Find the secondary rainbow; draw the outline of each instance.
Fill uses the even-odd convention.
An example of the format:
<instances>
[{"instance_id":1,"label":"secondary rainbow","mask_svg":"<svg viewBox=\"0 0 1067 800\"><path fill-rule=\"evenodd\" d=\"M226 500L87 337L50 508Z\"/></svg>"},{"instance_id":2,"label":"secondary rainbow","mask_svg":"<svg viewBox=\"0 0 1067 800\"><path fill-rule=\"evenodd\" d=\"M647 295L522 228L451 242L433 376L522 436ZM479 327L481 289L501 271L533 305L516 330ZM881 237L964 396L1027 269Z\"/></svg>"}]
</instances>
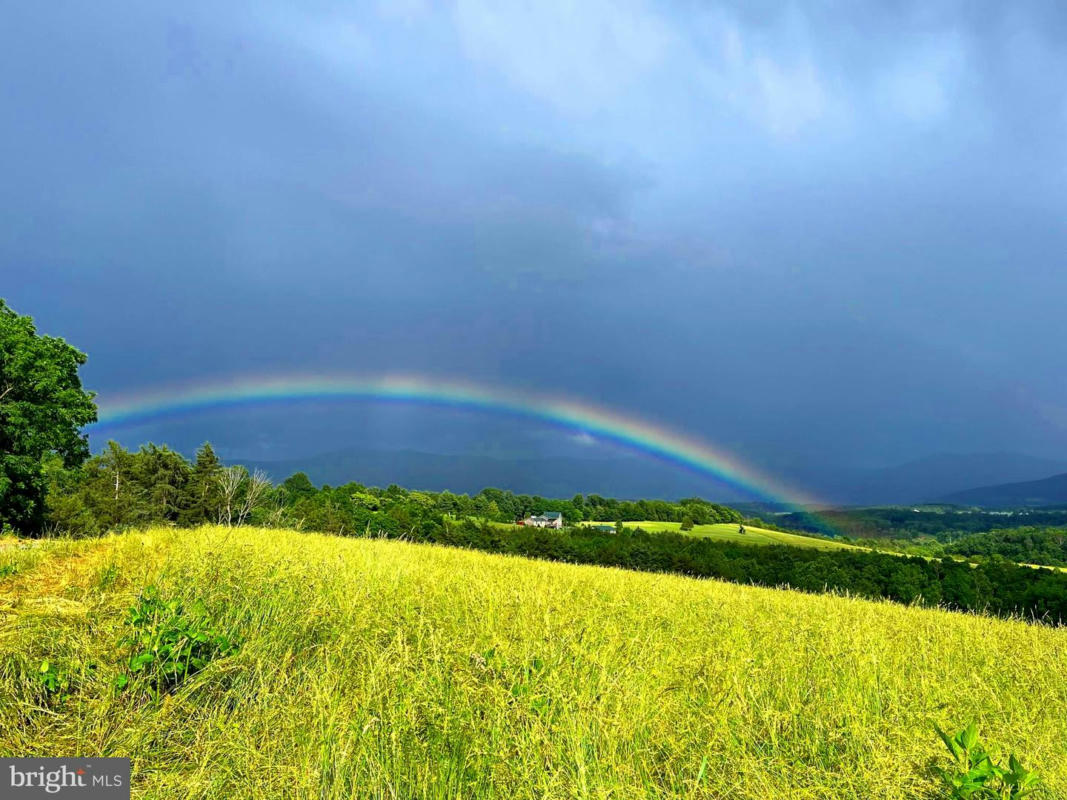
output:
<instances>
[{"instance_id":1,"label":"secondary rainbow","mask_svg":"<svg viewBox=\"0 0 1067 800\"><path fill-rule=\"evenodd\" d=\"M742 463L737 457L710 444L640 418L575 399L412 375L386 375L367 377L292 375L283 377L243 377L220 383L177 386L118 398L99 398L99 421L89 431L102 431L112 428L228 408L321 400L372 400L477 410L531 419L608 440L693 470L765 499L800 506L822 506L818 500Z\"/></svg>"}]
</instances>

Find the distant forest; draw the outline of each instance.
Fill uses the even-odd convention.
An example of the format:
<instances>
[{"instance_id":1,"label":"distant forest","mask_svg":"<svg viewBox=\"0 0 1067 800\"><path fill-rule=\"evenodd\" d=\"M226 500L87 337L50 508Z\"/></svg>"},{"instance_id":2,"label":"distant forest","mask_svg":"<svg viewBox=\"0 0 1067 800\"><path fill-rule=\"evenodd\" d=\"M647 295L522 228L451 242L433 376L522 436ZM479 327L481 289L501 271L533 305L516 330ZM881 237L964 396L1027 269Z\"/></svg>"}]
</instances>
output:
<instances>
[{"instance_id":1,"label":"distant forest","mask_svg":"<svg viewBox=\"0 0 1067 800\"><path fill-rule=\"evenodd\" d=\"M831 535L844 535L853 540L876 539L915 539L929 537L946 543L972 534L998 529L1029 527L1067 527L1067 509L1059 508L1024 509L1010 512L947 506L943 507L881 507L846 509L832 509L819 512L817 517L806 513L777 514L770 518L778 525L788 529Z\"/></svg>"},{"instance_id":2,"label":"distant forest","mask_svg":"<svg viewBox=\"0 0 1067 800\"><path fill-rule=\"evenodd\" d=\"M971 559L1000 557L1015 562L1067 567L1067 528L1041 528L1031 527L996 530L964 537L945 546L945 552Z\"/></svg>"}]
</instances>

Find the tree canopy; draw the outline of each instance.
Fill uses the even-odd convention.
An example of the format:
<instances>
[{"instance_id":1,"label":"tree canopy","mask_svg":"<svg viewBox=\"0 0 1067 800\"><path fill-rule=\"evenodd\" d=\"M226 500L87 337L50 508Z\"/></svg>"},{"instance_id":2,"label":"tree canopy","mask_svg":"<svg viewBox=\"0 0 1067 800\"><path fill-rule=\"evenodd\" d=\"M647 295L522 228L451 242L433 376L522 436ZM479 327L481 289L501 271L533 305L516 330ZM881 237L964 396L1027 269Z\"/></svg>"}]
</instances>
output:
<instances>
[{"instance_id":1,"label":"tree canopy","mask_svg":"<svg viewBox=\"0 0 1067 800\"><path fill-rule=\"evenodd\" d=\"M89 455L88 441L80 429L98 419L92 394L83 389L78 372L88 357L62 339L38 334L31 317L19 315L0 298L0 525L27 533L38 531L43 523L45 512L45 459L56 456L67 468L79 466Z\"/></svg>"}]
</instances>

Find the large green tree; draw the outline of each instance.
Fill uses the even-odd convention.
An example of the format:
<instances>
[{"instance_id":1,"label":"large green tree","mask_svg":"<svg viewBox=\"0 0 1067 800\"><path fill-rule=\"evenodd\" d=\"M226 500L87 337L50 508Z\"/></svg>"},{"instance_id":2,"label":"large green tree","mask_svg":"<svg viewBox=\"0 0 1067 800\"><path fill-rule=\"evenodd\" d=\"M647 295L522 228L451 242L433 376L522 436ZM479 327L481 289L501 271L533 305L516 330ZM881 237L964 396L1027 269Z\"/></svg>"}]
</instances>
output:
<instances>
[{"instance_id":1,"label":"large green tree","mask_svg":"<svg viewBox=\"0 0 1067 800\"><path fill-rule=\"evenodd\" d=\"M45 509L45 491L44 460L51 455L58 456L68 469L80 465L89 455L87 438L81 431L82 427L95 421L97 416L92 394L83 390L78 371L87 357L62 339L38 334L30 317L18 315L0 298L0 527L8 526L24 534L38 533L43 525Z\"/></svg>"}]
</instances>

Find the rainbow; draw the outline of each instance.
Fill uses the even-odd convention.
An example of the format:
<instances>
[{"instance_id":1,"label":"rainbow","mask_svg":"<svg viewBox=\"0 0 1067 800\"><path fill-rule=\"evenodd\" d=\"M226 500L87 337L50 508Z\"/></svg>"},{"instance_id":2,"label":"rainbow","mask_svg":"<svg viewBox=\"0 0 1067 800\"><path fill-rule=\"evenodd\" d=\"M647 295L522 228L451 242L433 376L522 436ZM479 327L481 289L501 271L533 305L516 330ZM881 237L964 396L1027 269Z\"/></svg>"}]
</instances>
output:
<instances>
[{"instance_id":1,"label":"rainbow","mask_svg":"<svg viewBox=\"0 0 1067 800\"><path fill-rule=\"evenodd\" d=\"M308 401L365 400L405 403L491 412L529 419L600 438L655 457L699 473L763 499L798 507L826 505L808 495L742 463L737 457L707 443L636 417L573 399L515 391L465 382L454 382L412 375L386 375L369 377L292 375L283 377L242 377L219 383L181 386L106 400L99 403L99 421L88 429L93 432L220 409Z\"/></svg>"}]
</instances>

